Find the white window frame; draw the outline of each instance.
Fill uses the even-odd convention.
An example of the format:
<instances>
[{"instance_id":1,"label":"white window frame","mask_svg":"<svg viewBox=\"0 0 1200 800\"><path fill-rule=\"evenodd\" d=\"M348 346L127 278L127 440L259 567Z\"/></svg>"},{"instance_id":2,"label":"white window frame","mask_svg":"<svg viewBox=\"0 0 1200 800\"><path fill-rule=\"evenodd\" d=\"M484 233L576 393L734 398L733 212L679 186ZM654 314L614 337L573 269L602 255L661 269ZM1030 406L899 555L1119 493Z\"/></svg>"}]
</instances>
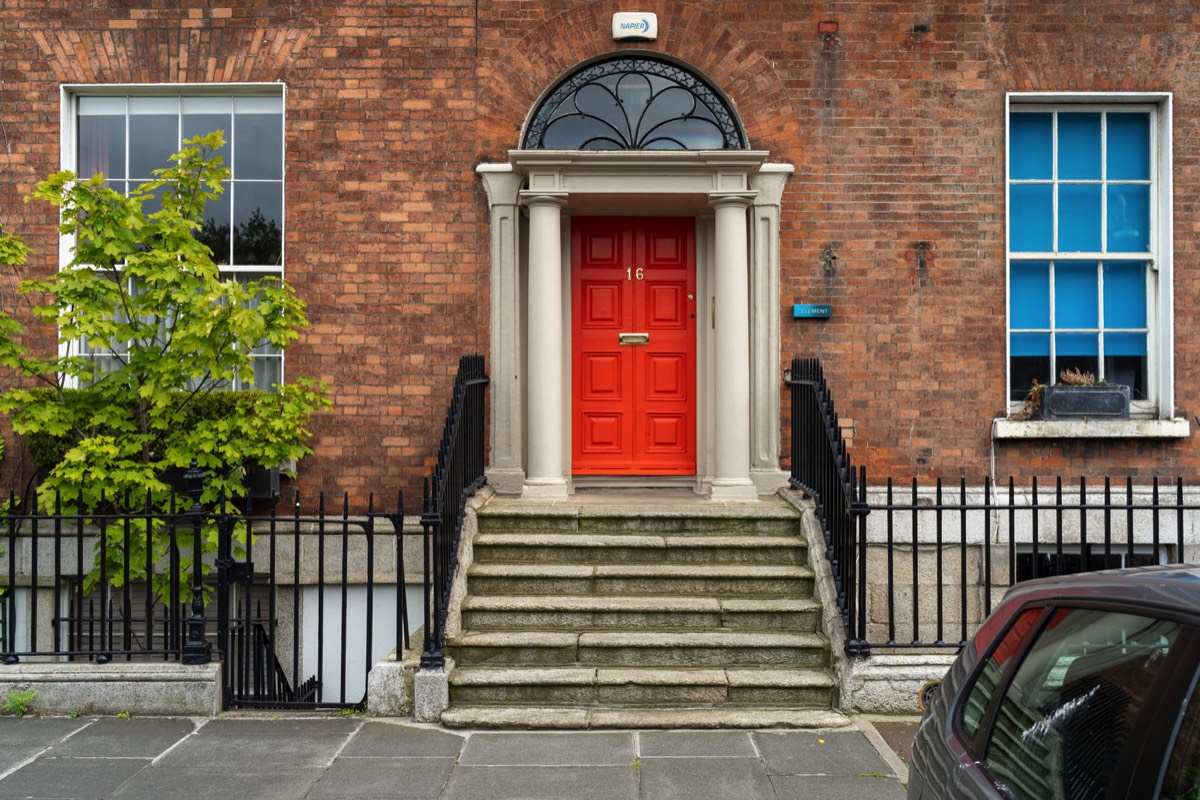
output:
<instances>
[{"instance_id":1,"label":"white window frame","mask_svg":"<svg viewBox=\"0 0 1200 800\"><path fill-rule=\"evenodd\" d=\"M1062 111L1088 111L1144 109L1151 113L1151 177L1150 286L1148 290L1148 355L1147 376L1148 400L1134 403L1132 421L1020 421L1004 418L993 421L993 438L1091 437L1178 437L1191 435L1185 420L1174 420L1173 219L1172 154L1172 94L1168 92L1036 92L1006 92L1004 109L1005 273L1005 360L1004 391L1005 405L1010 414L1021 410L1022 403L1008 400L1011 382L1011 268L1013 260L1009 245L1011 219L1010 174L1011 153L1010 117L1013 110ZM1129 260L1129 255L1070 253L1071 260ZM1023 254L1019 260L1063 260L1052 255Z\"/></svg>"},{"instance_id":2,"label":"white window frame","mask_svg":"<svg viewBox=\"0 0 1200 800\"><path fill-rule=\"evenodd\" d=\"M281 164L281 219L280 266L262 265L250 266L224 265L219 268L223 277L272 277L285 278L287 260L286 249L287 126L288 122L287 85L282 83L253 83L240 82L191 84L163 83L143 84L60 84L60 169L76 171L78 162L78 106L80 97L279 97L282 103ZM70 264L75 239L69 235L61 235L59 251L59 270L65 269ZM279 384L286 383L286 350L279 353ZM70 344L61 344L60 355L69 355ZM230 144L231 162L233 131L226 131Z\"/></svg>"}]
</instances>

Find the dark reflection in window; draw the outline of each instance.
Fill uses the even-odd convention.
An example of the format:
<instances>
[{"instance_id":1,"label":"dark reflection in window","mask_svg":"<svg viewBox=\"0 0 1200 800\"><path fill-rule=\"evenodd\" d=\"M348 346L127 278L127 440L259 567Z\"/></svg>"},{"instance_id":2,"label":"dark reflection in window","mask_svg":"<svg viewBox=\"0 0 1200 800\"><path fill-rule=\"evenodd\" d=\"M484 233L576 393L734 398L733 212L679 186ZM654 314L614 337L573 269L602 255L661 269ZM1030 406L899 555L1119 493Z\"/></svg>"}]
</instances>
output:
<instances>
[{"instance_id":1,"label":"dark reflection in window","mask_svg":"<svg viewBox=\"0 0 1200 800\"><path fill-rule=\"evenodd\" d=\"M282 263L282 186L277 183L240 183L235 183L233 203L234 215L233 244L233 263L237 265L264 265L277 266Z\"/></svg>"},{"instance_id":2,"label":"dark reflection in window","mask_svg":"<svg viewBox=\"0 0 1200 800\"><path fill-rule=\"evenodd\" d=\"M282 179L282 116L278 113L260 113L254 105L250 108L257 113L242 113L242 109L249 101L239 101L234 123L234 153L233 176L235 180L259 179L278 180Z\"/></svg>"},{"instance_id":3,"label":"dark reflection in window","mask_svg":"<svg viewBox=\"0 0 1200 800\"><path fill-rule=\"evenodd\" d=\"M224 192L217 199L208 201L205 208L203 222L195 237L211 249L213 261L218 265L229 265L231 256L231 200L229 182L224 183Z\"/></svg>"},{"instance_id":4,"label":"dark reflection in window","mask_svg":"<svg viewBox=\"0 0 1200 800\"><path fill-rule=\"evenodd\" d=\"M657 59L620 57L586 66L563 81L547 97L535 113L523 141L523 148L535 149L739 149L747 147L744 134L727 103L699 77L675 65Z\"/></svg>"}]
</instances>

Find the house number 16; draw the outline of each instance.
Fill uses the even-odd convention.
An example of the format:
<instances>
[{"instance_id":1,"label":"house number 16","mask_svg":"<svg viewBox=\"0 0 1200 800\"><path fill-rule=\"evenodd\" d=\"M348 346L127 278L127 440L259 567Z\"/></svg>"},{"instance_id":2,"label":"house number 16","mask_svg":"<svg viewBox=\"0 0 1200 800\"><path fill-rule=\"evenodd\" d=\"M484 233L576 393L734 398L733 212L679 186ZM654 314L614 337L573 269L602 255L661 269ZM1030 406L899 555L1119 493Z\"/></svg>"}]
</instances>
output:
<instances>
[{"instance_id":1,"label":"house number 16","mask_svg":"<svg viewBox=\"0 0 1200 800\"><path fill-rule=\"evenodd\" d=\"M627 268L627 279L632 280L636 279L636 280L640 281L644 279L644 268L640 267L635 270L632 268Z\"/></svg>"}]
</instances>

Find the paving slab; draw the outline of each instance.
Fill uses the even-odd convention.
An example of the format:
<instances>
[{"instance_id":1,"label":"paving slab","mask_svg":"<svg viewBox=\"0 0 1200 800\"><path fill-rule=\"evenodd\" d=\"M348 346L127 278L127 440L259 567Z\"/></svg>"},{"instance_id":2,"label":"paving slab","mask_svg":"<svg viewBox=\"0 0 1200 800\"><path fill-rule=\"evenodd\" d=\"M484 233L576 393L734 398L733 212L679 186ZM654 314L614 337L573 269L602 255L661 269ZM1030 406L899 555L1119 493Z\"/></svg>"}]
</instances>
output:
<instances>
[{"instance_id":1,"label":"paving slab","mask_svg":"<svg viewBox=\"0 0 1200 800\"><path fill-rule=\"evenodd\" d=\"M639 800L638 771L631 763L623 766L562 767L498 766L484 767L460 765L454 769L442 795L441 800L554 800Z\"/></svg>"},{"instance_id":2,"label":"paving slab","mask_svg":"<svg viewBox=\"0 0 1200 800\"><path fill-rule=\"evenodd\" d=\"M61 798L84 800L114 796L115 791L131 778L149 767L151 760L143 758L63 758L41 757L4 778L0 783L0 798L37 798L41 800L54 800Z\"/></svg>"},{"instance_id":3,"label":"paving slab","mask_svg":"<svg viewBox=\"0 0 1200 800\"><path fill-rule=\"evenodd\" d=\"M757 731L752 734L770 775L827 775L892 774L892 770L860 731L797 731L779 732Z\"/></svg>"},{"instance_id":4,"label":"paving slab","mask_svg":"<svg viewBox=\"0 0 1200 800\"><path fill-rule=\"evenodd\" d=\"M89 725L94 723L95 719L41 718L13 718L5 717L0 724L0 775L14 768L26 760Z\"/></svg>"},{"instance_id":5,"label":"paving slab","mask_svg":"<svg viewBox=\"0 0 1200 800\"><path fill-rule=\"evenodd\" d=\"M161 800L165 798L253 798L257 800L295 800L303 798L325 772L323 767L292 767L280 769L268 759L267 753L259 751L260 769L254 771L202 769L187 767L169 767L159 763L142 771L123 784L118 791L104 796L115 800Z\"/></svg>"},{"instance_id":6,"label":"paving slab","mask_svg":"<svg viewBox=\"0 0 1200 800\"><path fill-rule=\"evenodd\" d=\"M744 757L712 758L659 758L645 757L640 760L641 796L655 800L728 800L732 798L773 798L773 791L760 759Z\"/></svg>"},{"instance_id":7,"label":"paving slab","mask_svg":"<svg viewBox=\"0 0 1200 800\"><path fill-rule=\"evenodd\" d=\"M458 758L466 741L464 736L432 728L421 728L384 722L367 722L361 727L342 751L339 757L366 758L415 758L438 757Z\"/></svg>"},{"instance_id":8,"label":"paving slab","mask_svg":"<svg viewBox=\"0 0 1200 800\"><path fill-rule=\"evenodd\" d=\"M572 732L552 733L497 732L493 733L477 733L471 736L461 756L460 764L474 766L494 765L517 766L629 766L636 758L632 732L578 733Z\"/></svg>"},{"instance_id":9,"label":"paving slab","mask_svg":"<svg viewBox=\"0 0 1200 800\"><path fill-rule=\"evenodd\" d=\"M440 795L455 765L454 757L418 758L339 758L321 777L306 800L340 800L344 798L435 798Z\"/></svg>"},{"instance_id":10,"label":"paving slab","mask_svg":"<svg viewBox=\"0 0 1200 800\"><path fill-rule=\"evenodd\" d=\"M63 742L54 745L48 755L55 757L138 757L154 759L197 729L197 724L188 718L99 718Z\"/></svg>"},{"instance_id":11,"label":"paving slab","mask_svg":"<svg viewBox=\"0 0 1200 800\"><path fill-rule=\"evenodd\" d=\"M278 769L296 767L326 767L362 723L358 721L316 719L308 720L213 720L202 725L198 731L162 757L159 763L165 766L220 770L232 773L247 773L266 767Z\"/></svg>"},{"instance_id":12,"label":"paving slab","mask_svg":"<svg viewBox=\"0 0 1200 800\"><path fill-rule=\"evenodd\" d=\"M770 779L775 795L762 795L780 800L811 800L816 797L825 800L905 800L906 792L902 784L894 778L859 776L792 776L772 775Z\"/></svg>"},{"instance_id":13,"label":"paving slab","mask_svg":"<svg viewBox=\"0 0 1200 800\"><path fill-rule=\"evenodd\" d=\"M639 753L642 758L665 757L758 757L748 731L715 731L707 732L685 731L644 731L639 734Z\"/></svg>"}]
</instances>

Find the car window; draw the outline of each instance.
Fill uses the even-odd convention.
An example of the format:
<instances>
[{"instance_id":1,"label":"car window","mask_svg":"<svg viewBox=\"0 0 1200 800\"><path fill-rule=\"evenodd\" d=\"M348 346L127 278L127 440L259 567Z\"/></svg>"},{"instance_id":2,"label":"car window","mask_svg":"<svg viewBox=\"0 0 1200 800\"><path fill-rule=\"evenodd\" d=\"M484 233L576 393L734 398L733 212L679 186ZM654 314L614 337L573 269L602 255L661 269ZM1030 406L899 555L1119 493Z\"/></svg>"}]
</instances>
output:
<instances>
[{"instance_id":1,"label":"car window","mask_svg":"<svg viewBox=\"0 0 1200 800\"><path fill-rule=\"evenodd\" d=\"M1200 699L1197 695L1197 689L1193 687L1193 693L1176 737L1168 767L1159 797L1162 800L1200 800Z\"/></svg>"},{"instance_id":2,"label":"car window","mask_svg":"<svg viewBox=\"0 0 1200 800\"><path fill-rule=\"evenodd\" d=\"M1008 663L1020 650L1022 644L1044 610L1043 608L1032 608L1021 612L987 659L964 704L962 714L962 725L969 738L973 739L976 735L994 691ZM987 646L987 622L976 637L977 645Z\"/></svg>"},{"instance_id":3,"label":"car window","mask_svg":"<svg viewBox=\"0 0 1200 800\"><path fill-rule=\"evenodd\" d=\"M1006 689L988 739L984 761L995 781L1015 797L1033 800L1089 800L1104 797L1135 718L1167 652L1180 634L1181 624L1143 616L1090 609L1058 609L1048 620Z\"/></svg>"}]
</instances>

